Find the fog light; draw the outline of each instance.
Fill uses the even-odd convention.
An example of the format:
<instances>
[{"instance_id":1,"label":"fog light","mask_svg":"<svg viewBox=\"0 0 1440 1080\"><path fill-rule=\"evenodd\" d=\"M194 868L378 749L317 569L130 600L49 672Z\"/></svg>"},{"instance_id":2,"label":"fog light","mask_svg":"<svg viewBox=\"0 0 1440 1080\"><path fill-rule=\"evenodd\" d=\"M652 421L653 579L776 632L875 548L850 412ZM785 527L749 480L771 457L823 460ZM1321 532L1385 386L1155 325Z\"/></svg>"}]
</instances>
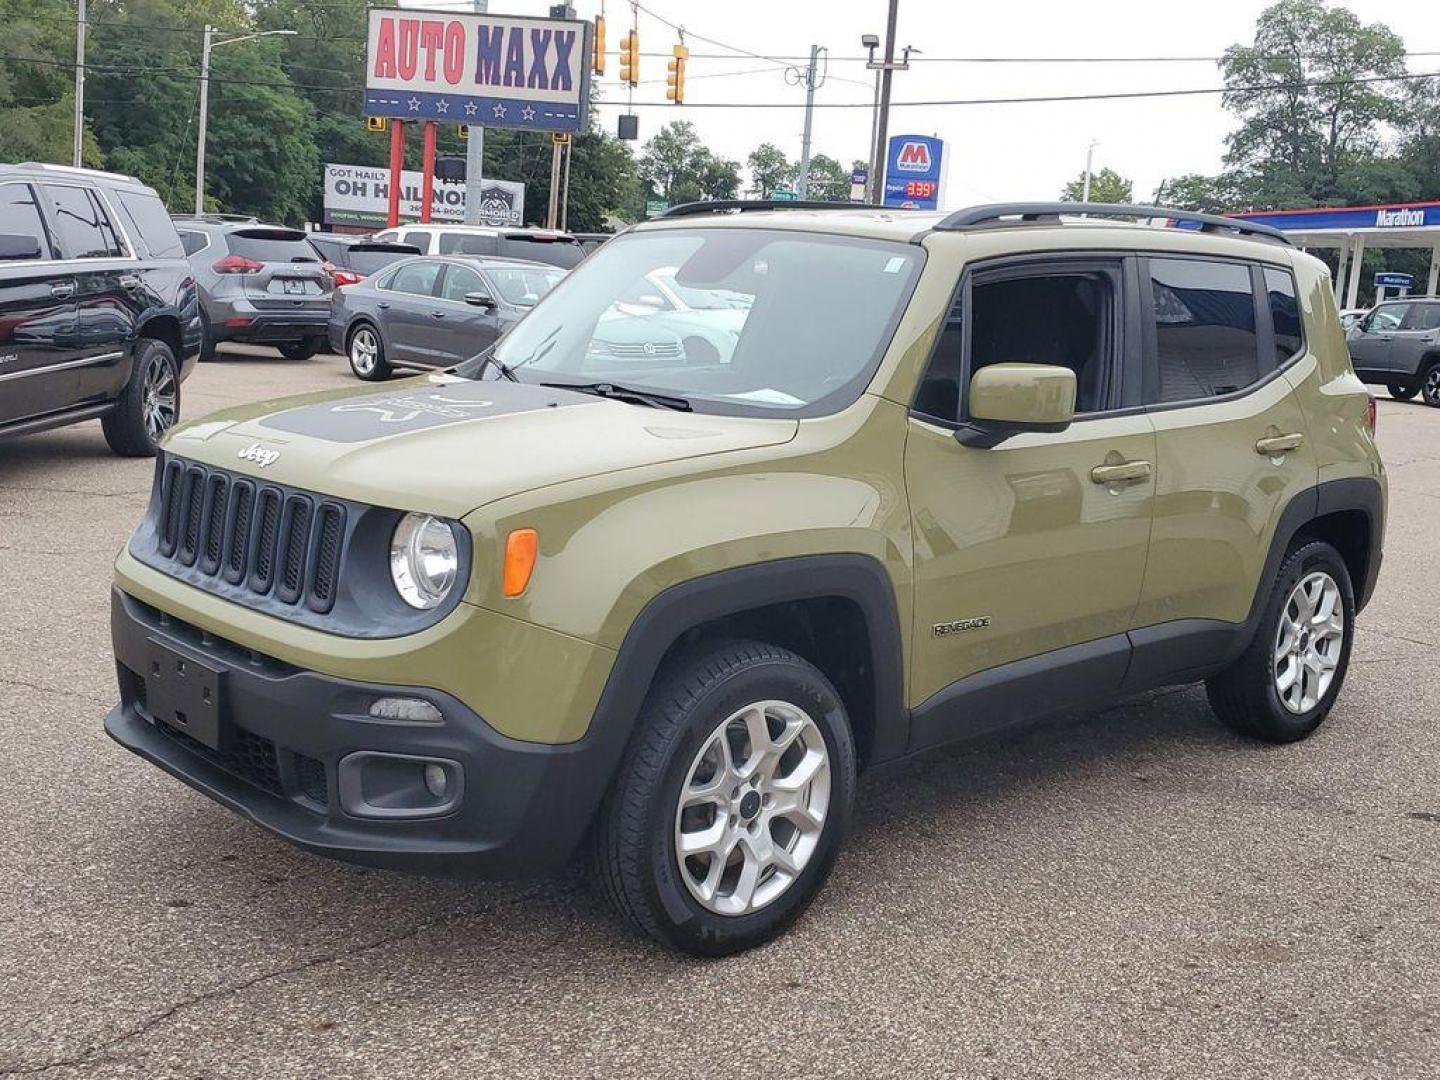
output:
<instances>
[{"instance_id":1,"label":"fog light","mask_svg":"<svg viewBox=\"0 0 1440 1080\"><path fill-rule=\"evenodd\" d=\"M422 699L399 697L388 697L375 700L369 707L369 716L378 719L413 723L436 724L443 724L443 717L439 709L431 703Z\"/></svg>"},{"instance_id":2,"label":"fog light","mask_svg":"<svg viewBox=\"0 0 1440 1080\"><path fill-rule=\"evenodd\" d=\"M438 764L431 763L424 766L423 777L425 786L431 795L437 799L445 799L448 787L448 776L444 767Z\"/></svg>"}]
</instances>

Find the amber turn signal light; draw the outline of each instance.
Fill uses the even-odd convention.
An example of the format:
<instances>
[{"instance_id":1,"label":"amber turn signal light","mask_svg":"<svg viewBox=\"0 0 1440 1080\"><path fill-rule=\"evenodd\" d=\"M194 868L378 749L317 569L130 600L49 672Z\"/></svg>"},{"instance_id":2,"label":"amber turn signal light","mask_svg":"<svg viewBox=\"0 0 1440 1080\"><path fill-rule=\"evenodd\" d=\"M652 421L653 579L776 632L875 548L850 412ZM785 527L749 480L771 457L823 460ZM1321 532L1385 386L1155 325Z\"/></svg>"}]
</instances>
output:
<instances>
[{"instance_id":1,"label":"amber turn signal light","mask_svg":"<svg viewBox=\"0 0 1440 1080\"><path fill-rule=\"evenodd\" d=\"M538 538L535 528L525 528L512 531L507 537L502 576L503 595L510 598L517 597L523 593L527 586L534 568L538 549Z\"/></svg>"}]
</instances>

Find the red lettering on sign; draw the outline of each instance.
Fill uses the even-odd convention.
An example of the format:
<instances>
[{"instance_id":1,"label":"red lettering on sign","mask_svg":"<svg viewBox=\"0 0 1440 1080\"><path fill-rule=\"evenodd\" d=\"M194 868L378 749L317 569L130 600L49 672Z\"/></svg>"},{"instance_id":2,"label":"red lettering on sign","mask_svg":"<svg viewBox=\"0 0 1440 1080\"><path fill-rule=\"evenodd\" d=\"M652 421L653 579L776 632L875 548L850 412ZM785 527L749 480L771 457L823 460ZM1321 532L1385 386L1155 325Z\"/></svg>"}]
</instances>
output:
<instances>
[{"instance_id":1,"label":"red lettering on sign","mask_svg":"<svg viewBox=\"0 0 1440 1080\"><path fill-rule=\"evenodd\" d=\"M419 19L400 19L399 24L397 63L399 78L406 80L414 79L418 65L418 53L421 23Z\"/></svg>"},{"instance_id":2,"label":"red lettering on sign","mask_svg":"<svg viewBox=\"0 0 1440 1080\"><path fill-rule=\"evenodd\" d=\"M452 21L447 26L444 47L444 77L448 84L455 85L459 83L463 75L463 68L465 36L463 24L458 21Z\"/></svg>"},{"instance_id":3,"label":"red lettering on sign","mask_svg":"<svg viewBox=\"0 0 1440 1080\"><path fill-rule=\"evenodd\" d=\"M424 79L428 82L434 82L436 78L436 53L442 48L445 24L438 20L425 20L422 24L420 47L425 53Z\"/></svg>"},{"instance_id":4,"label":"red lettering on sign","mask_svg":"<svg viewBox=\"0 0 1440 1080\"><path fill-rule=\"evenodd\" d=\"M379 78L395 78L396 74L394 26L392 18L381 18L376 48L374 77Z\"/></svg>"}]
</instances>

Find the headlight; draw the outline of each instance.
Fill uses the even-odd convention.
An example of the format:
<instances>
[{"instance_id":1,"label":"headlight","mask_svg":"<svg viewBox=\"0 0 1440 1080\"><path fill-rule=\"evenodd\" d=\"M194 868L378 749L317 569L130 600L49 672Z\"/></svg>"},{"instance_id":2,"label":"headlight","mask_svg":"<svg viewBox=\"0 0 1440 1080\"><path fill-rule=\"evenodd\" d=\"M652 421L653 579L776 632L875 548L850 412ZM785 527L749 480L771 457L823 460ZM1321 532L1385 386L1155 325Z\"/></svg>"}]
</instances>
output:
<instances>
[{"instance_id":1,"label":"headlight","mask_svg":"<svg viewBox=\"0 0 1440 1080\"><path fill-rule=\"evenodd\" d=\"M410 513L401 519L393 534L390 550L390 567L393 582L401 598L412 607L419 609L433 609L444 601L458 577L459 550L454 533L449 524L432 516Z\"/></svg>"}]
</instances>

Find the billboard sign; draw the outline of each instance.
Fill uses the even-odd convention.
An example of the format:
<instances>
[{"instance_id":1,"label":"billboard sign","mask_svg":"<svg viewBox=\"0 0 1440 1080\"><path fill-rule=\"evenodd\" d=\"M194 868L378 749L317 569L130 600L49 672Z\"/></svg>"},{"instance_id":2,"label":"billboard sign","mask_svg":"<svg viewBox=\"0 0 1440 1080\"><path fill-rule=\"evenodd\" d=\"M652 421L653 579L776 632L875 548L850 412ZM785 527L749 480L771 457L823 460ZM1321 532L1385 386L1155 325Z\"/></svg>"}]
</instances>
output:
<instances>
[{"instance_id":1,"label":"billboard sign","mask_svg":"<svg viewBox=\"0 0 1440 1080\"><path fill-rule=\"evenodd\" d=\"M327 163L325 167L323 208L325 224L384 227L388 221L389 168ZM519 228L524 224L524 183L485 179L481 191L482 224ZM432 206L432 221L462 223L465 217L465 183L436 181ZM400 217L402 221L417 221L420 215L422 175L419 171L402 171Z\"/></svg>"},{"instance_id":2,"label":"billboard sign","mask_svg":"<svg viewBox=\"0 0 1440 1080\"><path fill-rule=\"evenodd\" d=\"M388 8L369 10L364 115L404 119L433 120L498 127L573 132L585 130L589 100L590 23L585 21L421 11Z\"/></svg>"},{"instance_id":3,"label":"billboard sign","mask_svg":"<svg viewBox=\"0 0 1440 1080\"><path fill-rule=\"evenodd\" d=\"M943 140L935 137L915 135L895 135L888 140L883 201L885 206L933 210L938 208L942 190L945 165Z\"/></svg>"}]
</instances>

